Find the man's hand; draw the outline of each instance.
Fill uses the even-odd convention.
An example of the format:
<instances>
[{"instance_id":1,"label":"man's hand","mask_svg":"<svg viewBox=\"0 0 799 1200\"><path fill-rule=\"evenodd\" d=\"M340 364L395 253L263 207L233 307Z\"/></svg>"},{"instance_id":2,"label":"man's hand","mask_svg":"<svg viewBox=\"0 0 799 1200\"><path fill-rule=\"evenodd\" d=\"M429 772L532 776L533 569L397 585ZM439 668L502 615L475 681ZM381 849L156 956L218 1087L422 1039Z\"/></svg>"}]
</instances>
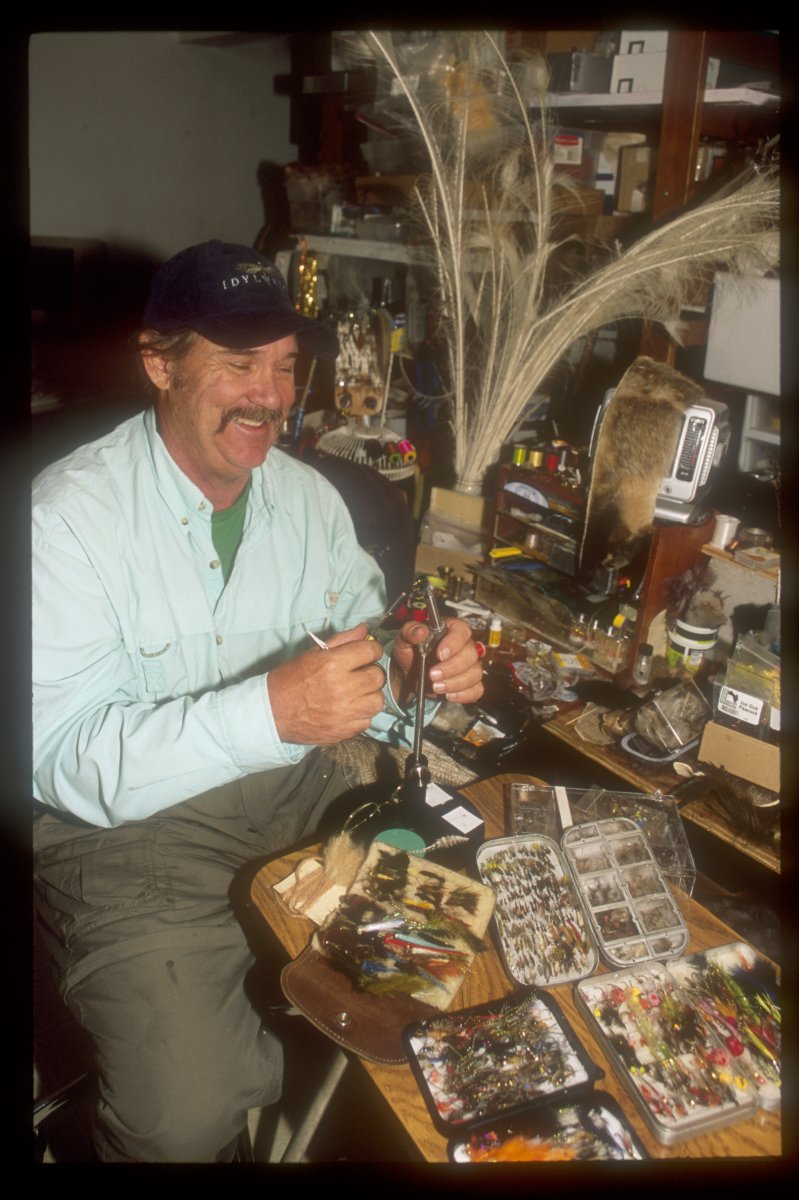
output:
<instances>
[{"instance_id":1,"label":"man's hand","mask_svg":"<svg viewBox=\"0 0 799 1200\"><path fill-rule=\"evenodd\" d=\"M366 639L367 627L362 625L336 634L327 639L328 650L312 649L270 671L267 677L267 686L273 715L279 736L283 742L312 745L337 743L365 731L384 705L383 689L386 675L377 662L383 652L378 642Z\"/></svg>"},{"instance_id":2,"label":"man's hand","mask_svg":"<svg viewBox=\"0 0 799 1200\"><path fill-rule=\"evenodd\" d=\"M425 690L435 698L465 704L476 702L483 694L482 671L470 627L460 619L446 619L447 631L430 656ZM407 704L411 691L415 690L418 659L416 648L429 634L429 626L416 622L406 622L397 634L392 652L392 684L400 704Z\"/></svg>"}]
</instances>

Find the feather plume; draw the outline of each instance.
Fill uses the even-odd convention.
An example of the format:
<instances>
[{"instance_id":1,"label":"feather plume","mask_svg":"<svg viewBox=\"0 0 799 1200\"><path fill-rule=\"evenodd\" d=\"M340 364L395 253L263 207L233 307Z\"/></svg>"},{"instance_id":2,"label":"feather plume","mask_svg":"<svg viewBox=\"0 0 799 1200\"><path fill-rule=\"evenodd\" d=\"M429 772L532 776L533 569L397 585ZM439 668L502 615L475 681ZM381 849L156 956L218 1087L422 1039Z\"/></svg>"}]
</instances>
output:
<instances>
[{"instance_id":1,"label":"feather plume","mask_svg":"<svg viewBox=\"0 0 799 1200\"><path fill-rule=\"evenodd\" d=\"M476 491L526 406L574 342L602 327L621 320L644 319L663 325L678 341L680 312L691 286L714 271L766 273L778 264L779 189L773 175L753 175L734 190L672 219L624 250L608 248L600 265L574 279L564 278L562 263L567 217L579 204L579 189L554 174L544 66L528 72L524 92L520 86L518 65L505 59L499 34L475 31L427 34L425 87L418 71L409 70L403 47L389 31L361 34L368 55L391 79L390 91L405 102L392 114L396 129L421 139L430 170L417 181L415 196L442 313L441 327L448 352L457 488ZM531 100L530 78L538 88Z\"/></svg>"}]
</instances>

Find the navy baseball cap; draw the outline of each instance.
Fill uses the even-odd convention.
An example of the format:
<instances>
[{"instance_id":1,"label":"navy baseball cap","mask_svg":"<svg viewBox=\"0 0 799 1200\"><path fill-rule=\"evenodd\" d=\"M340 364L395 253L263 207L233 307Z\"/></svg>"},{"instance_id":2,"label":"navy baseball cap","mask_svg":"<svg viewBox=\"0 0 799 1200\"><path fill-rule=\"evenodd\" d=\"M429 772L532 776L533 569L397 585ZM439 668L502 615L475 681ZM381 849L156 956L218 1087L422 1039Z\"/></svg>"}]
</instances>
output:
<instances>
[{"instance_id":1,"label":"navy baseball cap","mask_svg":"<svg viewBox=\"0 0 799 1200\"><path fill-rule=\"evenodd\" d=\"M160 267L154 276L143 318L144 327L167 334L188 327L215 344L232 349L244 349L268 344L293 334L318 358L334 360L339 350L337 337L332 329L318 321L298 313L292 304L284 278L274 263L250 247L213 240L182 250Z\"/></svg>"}]
</instances>

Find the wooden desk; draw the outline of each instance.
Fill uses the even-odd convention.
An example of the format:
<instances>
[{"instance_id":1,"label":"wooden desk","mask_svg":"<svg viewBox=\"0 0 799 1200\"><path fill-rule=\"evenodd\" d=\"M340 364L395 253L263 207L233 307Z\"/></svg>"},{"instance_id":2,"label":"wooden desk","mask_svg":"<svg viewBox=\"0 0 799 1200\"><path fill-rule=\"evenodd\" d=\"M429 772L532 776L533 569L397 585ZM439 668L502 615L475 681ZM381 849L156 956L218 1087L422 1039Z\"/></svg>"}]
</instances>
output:
<instances>
[{"instance_id":1,"label":"wooden desk","mask_svg":"<svg viewBox=\"0 0 799 1200\"><path fill-rule=\"evenodd\" d=\"M578 708L565 710L541 726L543 731L618 777L637 791L649 792L658 789L665 794L671 794L681 781L669 764L657 765L635 762L616 745L601 746L584 740L575 732L574 724L584 710L584 705ZM700 797L679 806L682 818L705 830L776 874L780 874L780 857L776 850L767 844L754 842L735 830L723 814L712 807Z\"/></svg>"},{"instance_id":2,"label":"wooden desk","mask_svg":"<svg viewBox=\"0 0 799 1200\"><path fill-rule=\"evenodd\" d=\"M780 1115L760 1110L750 1120L667 1147L654 1139L576 1007L569 985L550 989L591 1058L605 1070L605 1078L596 1086L616 1097L648 1152L655 1158L710 1158L779 1156L781 1152ZM359 1059L360 1064L378 1088L427 1162L447 1162L446 1139L436 1132L409 1065L386 1066ZM266 864L255 877L251 891L252 900L292 959L304 949L315 927L306 918L291 917L277 899L272 886L292 872L297 861L310 853L307 848ZM465 1008L505 996L514 990L487 935L485 951L478 955L453 1008ZM731 929L682 892L674 894L688 926L690 937L687 953L741 940ZM486 839L503 835L504 831L504 782L531 779L528 775L507 774L463 788L461 793L479 807L485 819Z\"/></svg>"}]
</instances>

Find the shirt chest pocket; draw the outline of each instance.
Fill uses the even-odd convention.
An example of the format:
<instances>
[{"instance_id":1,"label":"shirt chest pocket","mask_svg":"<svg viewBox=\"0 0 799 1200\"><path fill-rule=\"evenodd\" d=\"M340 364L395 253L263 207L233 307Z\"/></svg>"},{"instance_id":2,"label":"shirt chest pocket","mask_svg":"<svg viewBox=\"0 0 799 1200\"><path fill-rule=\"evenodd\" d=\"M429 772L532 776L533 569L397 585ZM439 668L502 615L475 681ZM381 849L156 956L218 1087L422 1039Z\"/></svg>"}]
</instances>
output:
<instances>
[{"instance_id":1,"label":"shirt chest pocket","mask_svg":"<svg viewBox=\"0 0 799 1200\"><path fill-rule=\"evenodd\" d=\"M154 700L185 694L191 687L184 640L170 622L157 623L143 622L135 634L134 653L140 693L144 699Z\"/></svg>"},{"instance_id":2,"label":"shirt chest pocket","mask_svg":"<svg viewBox=\"0 0 799 1200\"><path fill-rule=\"evenodd\" d=\"M139 668L145 691L154 695L167 693L167 680L172 674L173 644L168 641L159 647L156 643L149 643L138 647Z\"/></svg>"}]
</instances>

